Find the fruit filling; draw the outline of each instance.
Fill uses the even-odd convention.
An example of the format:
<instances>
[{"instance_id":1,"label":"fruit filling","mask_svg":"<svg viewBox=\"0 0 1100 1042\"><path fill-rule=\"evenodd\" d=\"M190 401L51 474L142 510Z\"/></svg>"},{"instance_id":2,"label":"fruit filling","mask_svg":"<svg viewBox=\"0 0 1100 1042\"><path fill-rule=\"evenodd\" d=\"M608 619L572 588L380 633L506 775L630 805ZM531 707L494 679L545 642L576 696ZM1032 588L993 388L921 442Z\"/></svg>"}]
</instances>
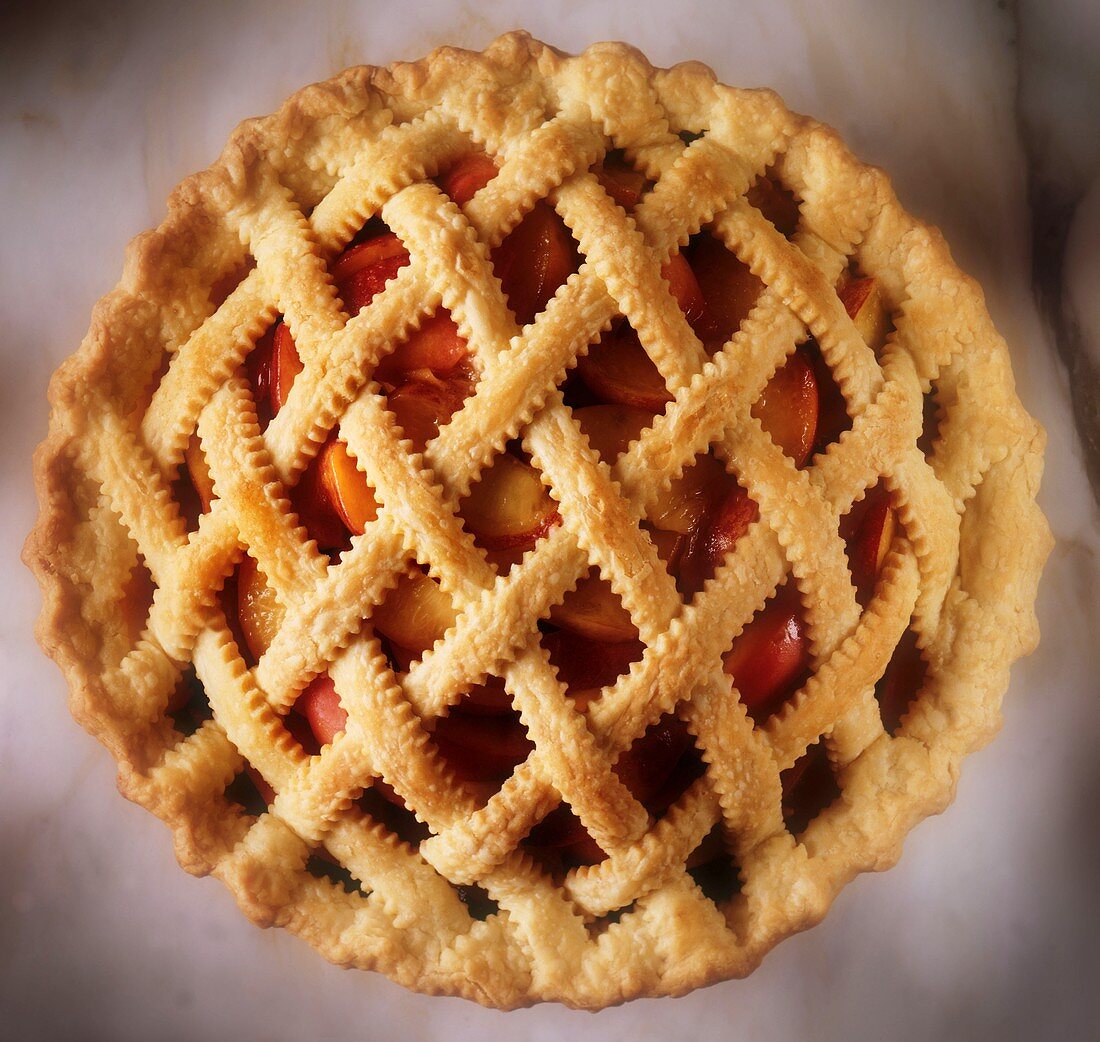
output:
<instances>
[{"instance_id":1,"label":"fruit filling","mask_svg":"<svg viewBox=\"0 0 1100 1042\"><path fill-rule=\"evenodd\" d=\"M659 496L642 524L684 597L701 591L759 515L756 505L712 451L701 454ZM672 400L664 380L626 319L621 317L581 361L565 386L565 399L592 446L610 466ZM442 309L422 322L375 367L375 379L412 450L421 452L472 393L478 369L453 319ZM582 712L644 654L637 628L610 584L594 569L540 622L541 642L576 708ZM481 474L459 506L460 520L498 570L505 570L561 520L554 497L519 446L511 443ZM755 722L769 719L805 681L810 665L807 630L797 589L790 581L752 619L722 658L731 686ZM534 749L501 680L489 677L428 726L439 754L462 781L488 799ZM737 331L758 300L763 283L719 241L704 230L662 268L669 292L708 351L718 351ZM841 397L812 338L793 352L766 386L752 414L795 467L803 467L848 420ZM511 310L520 324L534 322L581 261L570 232L549 203L538 202L492 252L493 266ZM339 553L375 519L380 504L348 445L333 435L310 463L291 495L299 520L322 550ZM450 597L425 570L415 566L402 575L372 615L371 625L398 674L430 650L456 620ZM668 714L653 724L616 762L617 777L654 816L661 816L703 770L702 759L684 722ZM330 267L337 292L350 317L365 309L410 260L399 237L372 221ZM222 596L227 618L245 657L254 664L272 643L284 611L253 558L245 556ZM853 579L862 604L869 602L896 528L887 490L876 487L841 522ZM265 424L284 407L303 368L289 324L279 318L245 361L261 421ZM564 803L531 830L524 847L554 872L600 861L606 856ZM315 754L345 728L346 715L330 678L321 674L302 691L284 720L305 751ZM878 351L888 332L888 320L875 279L847 277L838 291L862 336ZM497 167L486 155L473 155L445 170L436 183L461 207L496 176ZM595 173L615 203L630 214L651 185L614 152ZM363 797L366 809L412 843L425 834L396 793L378 779ZM798 202L767 176L755 184L749 199L785 235L794 233ZM215 493L197 438L186 452L187 473L202 510L209 510ZM888 678L881 694L885 717L900 717L901 681ZM797 794L816 774L797 764L784 787ZM263 778L249 768L247 778L264 801L274 798ZM695 867L723 852L710 838L701 845Z\"/></svg>"}]
</instances>

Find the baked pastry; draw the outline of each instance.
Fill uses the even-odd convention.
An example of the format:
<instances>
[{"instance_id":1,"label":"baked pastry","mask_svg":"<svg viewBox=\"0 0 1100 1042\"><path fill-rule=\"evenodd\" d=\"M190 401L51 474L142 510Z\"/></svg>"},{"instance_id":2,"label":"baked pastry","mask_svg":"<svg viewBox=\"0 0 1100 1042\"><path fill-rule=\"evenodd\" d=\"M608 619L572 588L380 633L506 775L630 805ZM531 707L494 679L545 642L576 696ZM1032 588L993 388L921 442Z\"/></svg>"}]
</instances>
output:
<instances>
[{"instance_id":1,"label":"baked pastry","mask_svg":"<svg viewBox=\"0 0 1100 1042\"><path fill-rule=\"evenodd\" d=\"M45 591L39 638L69 678L74 716L117 757L121 791L169 823L183 867L220 876L256 923L289 927L334 962L381 970L408 987L509 1007L546 999L592 1008L747 974L779 939L815 923L855 873L892 865L911 826L949 803L963 756L994 734L1010 662L1037 642L1033 594L1051 538L1035 503L1044 435L1016 398L1005 345L938 233L903 213L882 173L854 160L831 129L789 112L772 92L726 88L698 63L658 71L627 45L601 44L570 58L515 32L478 54L444 48L417 63L357 68L295 94L276 115L241 125L218 162L174 191L165 223L131 244L121 285L97 305L86 341L53 379L51 432L35 459L42 513L25 552Z\"/></svg>"}]
</instances>

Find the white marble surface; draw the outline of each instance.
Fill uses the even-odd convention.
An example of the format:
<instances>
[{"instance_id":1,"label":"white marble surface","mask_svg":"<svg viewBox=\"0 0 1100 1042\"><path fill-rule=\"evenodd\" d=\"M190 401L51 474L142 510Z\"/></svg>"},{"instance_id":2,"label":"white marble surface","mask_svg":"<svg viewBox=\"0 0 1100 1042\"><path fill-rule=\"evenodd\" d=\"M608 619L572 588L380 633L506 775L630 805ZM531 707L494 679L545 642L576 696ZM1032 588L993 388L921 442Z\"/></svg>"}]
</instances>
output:
<instances>
[{"instance_id":1,"label":"white marble surface","mask_svg":"<svg viewBox=\"0 0 1100 1042\"><path fill-rule=\"evenodd\" d=\"M1100 731L1096 510L1070 414L1068 374L1033 296L1030 192L1055 170L1070 199L1062 230L1070 263L1055 284L1061 327L1078 330L1077 346L1097 348L1096 276L1100 263L1100 202L1095 155L1079 146L1094 130L1100 29L1090 3L1024 4L1019 26L1007 5L988 3L749 2L615 3L428 3L191 5L57 4L0 15L1 350L8 379L0 383L3 597L0 622L0 1036L43 1039L479 1038L498 1030L518 1039L666 1037L988 1039L1096 1037L1090 1006L1100 964L1094 937L1100 923L1097 737ZM335 970L288 934L251 927L218 882L189 878L175 866L164 826L114 793L112 760L67 715L62 679L32 643L38 591L16 556L34 515L29 454L45 432L47 375L78 345L93 301L117 281L125 241L160 218L171 185L212 159L237 119L270 111L297 86L355 63L412 58L443 41L478 47L517 24L568 50L606 37L631 40L660 65L694 57L710 63L727 83L772 85L793 105L837 126L858 153L890 170L904 204L943 228L961 264L984 284L994 319L1011 344L1021 396L1050 432L1042 500L1058 540L1040 592L1041 649L1014 671L1001 737L967 763L954 807L916 829L896 870L852 883L821 926L780 946L753 977L674 1000L643 1001L592 1017L547 1006L509 1015L407 993L379 976Z\"/></svg>"}]
</instances>

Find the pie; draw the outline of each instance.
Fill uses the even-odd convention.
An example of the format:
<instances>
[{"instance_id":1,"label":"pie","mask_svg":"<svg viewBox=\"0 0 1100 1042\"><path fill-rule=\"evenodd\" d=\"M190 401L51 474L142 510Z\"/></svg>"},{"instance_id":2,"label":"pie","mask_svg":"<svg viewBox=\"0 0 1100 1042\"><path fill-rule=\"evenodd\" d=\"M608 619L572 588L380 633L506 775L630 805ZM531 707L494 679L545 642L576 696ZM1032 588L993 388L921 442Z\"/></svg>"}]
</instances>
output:
<instances>
[{"instance_id":1,"label":"pie","mask_svg":"<svg viewBox=\"0 0 1100 1042\"><path fill-rule=\"evenodd\" d=\"M1033 596L1051 536L1035 504L1044 434L1016 397L1006 346L938 233L902 211L884 174L853 159L833 130L788 111L771 91L730 89L695 62L660 71L625 44L599 44L572 58L515 32L478 54L443 47L418 63L356 68L295 94L276 115L242 124L217 162L174 190L165 222L131 244L120 286L96 305L87 339L52 381L50 434L35 458L41 513L24 555L45 591L39 638L69 679L73 715L116 756L122 792L168 822L184 869L219 876L254 922L288 927L336 963L379 970L408 987L507 1008L547 999L594 1009L642 995L670 995L750 972L777 941L816 922L855 873L891 866L909 829L950 802L963 756L995 733L1010 663L1037 643Z\"/></svg>"}]
</instances>

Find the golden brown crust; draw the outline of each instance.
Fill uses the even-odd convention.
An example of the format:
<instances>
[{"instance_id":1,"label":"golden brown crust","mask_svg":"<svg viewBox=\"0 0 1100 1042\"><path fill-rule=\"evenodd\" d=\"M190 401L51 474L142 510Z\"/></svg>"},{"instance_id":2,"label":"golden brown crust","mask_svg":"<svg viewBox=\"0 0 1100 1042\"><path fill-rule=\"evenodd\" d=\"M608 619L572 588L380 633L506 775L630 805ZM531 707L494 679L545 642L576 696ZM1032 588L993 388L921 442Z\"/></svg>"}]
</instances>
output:
<instances>
[{"instance_id":1,"label":"golden brown crust","mask_svg":"<svg viewBox=\"0 0 1100 1042\"><path fill-rule=\"evenodd\" d=\"M832 130L788 112L771 92L727 89L696 62L658 71L625 44L598 44L573 59L515 32L478 54L443 47L419 62L353 70L297 93L275 115L241 124L217 162L173 191L166 221L130 244L121 285L97 305L84 344L51 381L51 432L34 457L41 514L23 554L44 589L38 639L67 676L74 716L119 759L119 789L169 823L183 867L220 876L256 923L289 927L335 962L380 970L409 987L507 1008L545 999L593 1009L644 994L675 994L750 971L778 940L819 920L849 878L893 865L911 826L950 803L963 756L995 733L1009 663L1035 646L1034 592L1051 537L1035 505L1044 435L1015 398L1007 354L976 285L957 270L939 233L903 213L882 173L855 162ZM658 491L712 445L760 506L761 517L700 595L685 608L637 521ZM618 311L626 312L676 399L611 470L594 455L554 387ZM387 345L443 302L470 343L482 377L478 392L421 456L411 455L366 376ZM583 715L572 708L531 629L594 563L630 610L647 648L642 660ZM454 519L454 505L495 452L518 435L560 504L564 523L501 578ZM791 570L811 628L815 675L781 713L755 729L721 669L720 654ZM488 671L502 675L537 749L484 807L438 757L424 727ZM853 427L807 470L796 470L749 413L766 382L808 329L816 338L853 412ZM707 224L769 287L732 342L709 361L661 281L660 263ZM290 516L285 491L336 424L385 506L337 566L329 566ZM548 196L574 233L587 260L532 326L518 330L488 265L488 253L536 198ZM412 558L428 564L460 612L455 628L398 683L364 620ZM679 712L706 753L707 771L656 825L611 769L617 755L663 713ZM413 261L358 318L345 318L325 266L367 217L379 213L409 246ZM214 596L246 545L288 611L283 630L253 671L242 662ZM836 527L839 518L884 476L902 523L871 607L859 612ZM236 366L279 311L291 327L306 367L280 415L262 434ZM610 858L554 884L516 844L564 796ZM823 735L843 793L795 840L782 823L779 774ZM328 668L349 714L348 729L311 760L287 734L280 716L312 675ZM929 665L927 682L896 737L884 732L871 689L910 625ZM861 339L832 288L850 260L879 280L897 326L879 358ZM190 535L170 495L169 480L197 428L219 498ZM719 908L684 871L688 855L717 822L742 875L743 889ZM435 834L414 851L351 802L377 776L393 786ZM460 211L425 179L475 145L504 158L501 174ZM658 185L629 218L587 171L614 139ZM802 200L799 230L790 244L743 199L752 179L773 165ZM184 740L164 718L168 696L187 662L194 662L214 715ZM111 610L140 562L159 587L141 633L129 631ZM246 761L279 793L269 812L251 819L222 794ZM923 394L934 385L946 415L931 459L917 449ZM352 895L304 870L318 843L363 885ZM471 920L451 885L478 882L500 906L485 922ZM245 277L217 309L210 288L238 270ZM587 925L618 909L623 916L598 933ZM707 132L687 148L674 131Z\"/></svg>"}]
</instances>

